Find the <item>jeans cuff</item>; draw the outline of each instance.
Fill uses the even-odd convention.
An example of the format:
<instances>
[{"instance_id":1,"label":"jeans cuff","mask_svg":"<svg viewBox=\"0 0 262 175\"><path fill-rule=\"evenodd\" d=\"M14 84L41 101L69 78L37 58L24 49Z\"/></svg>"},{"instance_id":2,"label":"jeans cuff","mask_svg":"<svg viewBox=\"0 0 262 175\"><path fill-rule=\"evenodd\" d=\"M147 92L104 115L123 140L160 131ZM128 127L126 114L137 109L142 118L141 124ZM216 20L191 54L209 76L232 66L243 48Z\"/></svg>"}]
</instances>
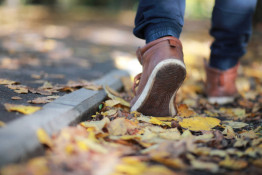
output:
<instances>
[{"instance_id":1,"label":"jeans cuff","mask_svg":"<svg viewBox=\"0 0 262 175\"><path fill-rule=\"evenodd\" d=\"M155 24L151 24L146 27L145 31L145 35L146 43L148 43L162 37L167 36L172 36L178 38L179 38L180 34L182 30L182 26L180 27L175 24L167 22L160 22L162 23Z\"/></svg>"}]
</instances>

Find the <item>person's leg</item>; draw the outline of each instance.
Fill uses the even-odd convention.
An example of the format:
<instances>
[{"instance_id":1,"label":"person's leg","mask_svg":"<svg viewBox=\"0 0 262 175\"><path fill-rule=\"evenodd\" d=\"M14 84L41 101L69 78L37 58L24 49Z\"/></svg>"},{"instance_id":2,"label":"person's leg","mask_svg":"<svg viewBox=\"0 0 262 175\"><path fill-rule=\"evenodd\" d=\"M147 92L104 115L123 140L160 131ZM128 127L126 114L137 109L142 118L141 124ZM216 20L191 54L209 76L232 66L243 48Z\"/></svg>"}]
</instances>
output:
<instances>
[{"instance_id":1,"label":"person's leg","mask_svg":"<svg viewBox=\"0 0 262 175\"><path fill-rule=\"evenodd\" d=\"M137 111L150 116L171 116L177 114L175 99L176 93L185 79L186 74L186 70L183 59L182 45L178 38L182 30L185 6L185 0L140 0L140 2L135 22L134 34L138 37L146 40L147 45L137 50L137 56L139 61L143 67L143 72L135 77L133 90L135 95L131 102L131 111Z\"/></svg>"},{"instance_id":2,"label":"person's leg","mask_svg":"<svg viewBox=\"0 0 262 175\"><path fill-rule=\"evenodd\" d=\"M184 22L185 0L140 0L135 21L134 35L141 39L145 39L147 44L148 43L162 37L167 36L171 36L179 38Z\"/></svg>"},{"instance_id":3,"label":"person's leg","mask_svg":"<svg viewBox=\"0 0 262 175\"><path fill-rule=\"evenodd\" d=\"M216 0L212 16L212 27L210 33L215 39L212 45L211 45L210 66L222 70L226 70L235 66L238 62L240 57L244 55L246 51L246 46L249 39L251 35L252 29L252 18L255 8L257 0Z\"/></svg>"},{"instance_id":4,"label":"person's leg","mask_svg":"<svg viewBox=\"0 0 262 175\"><path fill-rule=\"evenodd\" d=\"M215 5L213 10L212 23L212 27L210 33L215 39L211 46L210 63L205 65L207 78L206 83L206 93L208 97L208 101L212 103L224 104L233 102L238 93L237 92L236 84L235 83L237 75L238 64L240 57L244 55L246 51L246 47L252 31L252 18L253 14L256 4L256 0L216 0Z\"/></svg>"}]
</instances>

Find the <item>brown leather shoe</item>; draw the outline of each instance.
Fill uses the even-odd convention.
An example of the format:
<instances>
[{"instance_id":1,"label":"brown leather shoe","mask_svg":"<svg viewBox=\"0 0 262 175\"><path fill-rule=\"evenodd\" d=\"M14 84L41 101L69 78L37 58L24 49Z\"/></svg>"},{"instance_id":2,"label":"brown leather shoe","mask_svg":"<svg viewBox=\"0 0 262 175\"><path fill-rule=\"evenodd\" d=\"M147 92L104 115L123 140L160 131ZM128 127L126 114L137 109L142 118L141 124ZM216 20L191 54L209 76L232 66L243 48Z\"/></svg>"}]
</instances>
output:
<instances>
[{"instance_id":1,"label":"brown leather shoe","mask_svg":"<svg viewBox=\"0 0 262 175\"><path fill-rule=\"evenodd\" d=\"M145 115L152 116L172 116L176 114L175 96L177 91L186 77L186 68L184 64L183 58L182 45L178 39L174 37L169 36L161 38L149 43L142 48L137 49L137 56L139 61L143 67L143 72L135 77L134 85L133 89L134 89L135 96L131 102L131 111L136 111L140 112Z\"/></svg>"},{"instance_id":2,"label":"brown leather shoe","mask_svg":"<svg viewBox=\"0 0 262 175\"><path fill-rule=\"evenodd\" d=\"M207 77L205 86L207 97L208 95L208 101L211 103L223 104L232 103L234 100L237 94L238 94L235 82L237 77L237 72L238 66L239 64L227 70L223 71L213 68L208 65L206 61L205 60L206 77Z\"/></svg>"}]
</instances>

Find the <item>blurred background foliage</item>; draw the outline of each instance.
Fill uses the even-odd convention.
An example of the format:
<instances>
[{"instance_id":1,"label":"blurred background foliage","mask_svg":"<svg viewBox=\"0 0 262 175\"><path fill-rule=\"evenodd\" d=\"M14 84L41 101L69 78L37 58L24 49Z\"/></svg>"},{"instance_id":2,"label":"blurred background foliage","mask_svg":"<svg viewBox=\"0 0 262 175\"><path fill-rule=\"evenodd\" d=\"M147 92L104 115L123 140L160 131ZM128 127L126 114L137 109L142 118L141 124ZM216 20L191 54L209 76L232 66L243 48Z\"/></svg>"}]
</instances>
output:
<instances>
[{"instance_id":1,"label":"blurred background foliage","mask_svg":"<svg viewBox=\"0 0 262 175\"><path fill-rule=\"evenodd\" d=\"M140 0L0 0L0 4L15 7L21 6L38 5L43 5L49 7L53 10L62 11L66 11L79 8L82 9L86 7L96 8L101 9L112 12L118 12L122 10L129 10L136 11L139 1ZM212 8L214 4L214 0L186 0L186 12L185 17L192 19L199 19L210 18L212 12ZM262 1L258 0L257 8L256 12L254 16L254 23L262 22Z\"/></svg>"}]
</instances>

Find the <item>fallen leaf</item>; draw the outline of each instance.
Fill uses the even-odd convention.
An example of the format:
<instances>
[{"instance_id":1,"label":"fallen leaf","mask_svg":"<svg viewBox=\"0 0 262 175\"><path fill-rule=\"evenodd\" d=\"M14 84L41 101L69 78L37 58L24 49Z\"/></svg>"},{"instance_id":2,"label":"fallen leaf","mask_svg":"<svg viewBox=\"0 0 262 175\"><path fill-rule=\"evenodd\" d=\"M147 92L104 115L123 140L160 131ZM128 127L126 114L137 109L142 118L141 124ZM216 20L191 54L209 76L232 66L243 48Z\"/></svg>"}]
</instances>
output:
<instances>
[{"instance_id":1,"label":"fallen leaf","mask_svg":"<svg viewBox=\"0 0 262 175\"><path fill-rule=\"evenodd\" d=\"M114 91L107 86L104 86L104 90L105 90L109 98L112 98L110 99L115 100L121 102L119 103L127 107L130 107L130 103L121 98L114 95L113 95L112 91Z\"/></svg>"},{"instance_id":2,"label":"fallen leaf","mask_svg":"<svg viewBox=\"0 0 262 175\"><path fill-rule=\"evenodd\" d=\"M22 105L10 104L7 103L3 105L5 106L5 107L8 112L14 111L19 112L23 114L31 114L43 108L35 106L26 106Z\"/></svg>"},{"instance_id":3,"label":"fallen leaf","mask_svg":"<svg viewBox=\"0 0 262 175\"><path fill-rule=\"evenodd\" d=\"M8 88L14 90L14 92L22 94L27 94L29 90L27 89L29 88L23 85L8 85Z\"/></svg>"},{"instance_id":4,"label":"fallen leaf","mask_svg":"<svg viewBox=\"0 0 262 175\"><path fill-rule=\"evenodd\" d=\"M116 109L112 109L110 110L109 110L105 112L101 112L101 115L105 116L109 116L113 115L117 113L117 110Z\"/></svg>"},{"instance_id":5,"label":"fallen leaf","mask_svg":"<svg viewBox=\"0 0 262 175\"><path fill-rule=\"evenodd\" d=\"M203 170L207 170L214 173L218 172L219 168L219 166L215 163L209 162L205 162L198 160L191 160L190 162L193 168L194 169Z\"/></svg>"},{"instance_id":6,"label":"fallen leaf","mask_svg":"<svg viewBox=\"0 0 262 175\"><path fill-rule=\"evenodd\" d=\"M105 106L113 107L118 104L120 104L120 102L116 100L106 100L105 102Z\"/></svg>"},{"instance_id":7,"label":"fallen leaf","mask_svg":"<svg viewBox=\"0 0 262 175\"><path fill-rule=\"evenodd\" d=\"M102 120L98 121L89 121L81 122L80 125L86 128L94 128L95 130L95 132L103 132L102 129L111 122L110 121L107 117L103 118Z\"/></svg>"},{"instance_id":8,"label":"fallen leaf","mask_svg":"<svg viewBox=\"0 0 262 175\"><path fill-rule=\"evenodd\" d=\"M235 170L239 170L247 167L248 163L246 161L242 160L231 159L228 155L225 159L225 160L219 162L219 165L227 168Z\"/></svg>"},{"instance_id":9,"label":"fallen leaf","mask_svg":"<svg viewBox=\"0 0 262 175\"><path fill-rule=\"evenodd\" d=\"M240 134L241 137L253 139L257 138L259 136L252 130L248 131L242 131Z\"/></svg>"},{"instance_id":10,"label":"fallen leaf","mask_svg":"<svg viewBox=\"0 0 262 175\"><path fill-rule=\"evenodd\" d=\"M206 130L210 130L214 127L219 125L220 121L219 119L210 117L193 117L191 118L184 118L181 123L180 121L179 123L181 126L181 127L194 131Z\"/></svg>"},{"instance_id":11,"label":"fallen leaf","mask_svg":"<svg viewBox=\"0 0 262 175\"><path fill-rule=\"evenodd\" d=\"M191 117L197 115L193 110L189 109L187 105L185 104L180 104L178 107L178 115L182 117Z\"/></svg>"},{"instance_id":12,"label":"fallen leaf","mask_svg":"<svg viewBox=\"0 0 262 175\"><path fill-rule=\"evenodd\" d=\"M236 137L235 133L232 127L230 126L226 126L226 127L222 133L222 134L226 135L225 138L230 139L232 139Z\"/></svg>"},{"instance_id":13,"label":"fallen leaf","mask_svg":"<svg viewBox=\"0 0 262 175\"><path fill-rule=\"evenodd\" d=\"M2 121L0 121L0 127L4 127L6 124Z\"/></svg>"},{"instance_id":14,"label":"fallen leaf","mask_svg":"<svg viewBox=\"0 0 262 175\"><path fill-rule=\"evenodd\" d=\"M242 128L248 125L249 124L241 122L227 121L223 121L223 123L225 123L227 125L232 127L233 128L237 129Z\"/></svg>"},{"instance_id":15,"label":"fallen leaf","mask_svg":"<svg viewBox=\"0 0 262 175\"><path fill-rule=\"evenodd\" d=\"M147 169L147 164L131 157L132 158L127 157L123 157L125 158L122 158L122 163L121 163L115 167L115 173L118 174L132 175L136 175L143 174Z\"/></svg>"},{"instance_id":16,"label":"fallen leaf","mask_svg":"<svg viewBox=\"0 0 262 175\"><path fill-rule=\"evenodd\" d=\"M102 86L100 85L89 84L91 85L83 86L86 90L87 89L97 91L102 89Z\"/></svg>"},{"instance_id":17,"label":"fallen leaf","mask_svg":"<svg viewBox=\"0 0 262 175\"><path fill-rule=\"evenodd\" d=\"M237 137L235 144L234 142L234 147L246 147L246 146L248 143L248 141L243 139L243 138L238 139Z\"/></svg>"},{"instance_id":18,"label":"fallen leaf","mask_svg":"<svg viewBox=\"0 0 262 175\"><path fill-rule=\"evenodd\" d=\"M223 158L227 156L227 152L223 150L219 150L217 149L215 150L211 150L209 153L210 156L215 156L222 157Z\"/></svg>"},{"instance_id":19,"label":"fallen leaf","mask_svg":"<svg viewBox=\"0 0 262 175\"><path fill-rule=\"evenodd\" d=\"M19 82L14 81L6 79L0 79L0 85L12 85L19 84Z\"/></svg>"},{"instance_id":20,"label":"fallen leaf","mask_svg":"<svg viewBox=\"0 0 262 175\"><path fill-rule=\"evenodd\" d=\"M43 104L51 102L58 98L60 96L48 96L46 97L39 97L35 99L27 101L29 102L27 103L38 104Z\"/></svg>"},{"instance_id":21,"label":"fallen leaf","mask_svg":"<svg viewBox=\"0 0 262 175\"><path fill-rule=\"evenodd\" d=\"M115 136L119 136L128 134L131 130L135 130L138 126L133 122L129 120L122 118L118 118L110 122L110 124L108 126L108 130L111 135Z\"/></svg>"},{"instance_id":22,"label":"fallen leaf","mask_svg":"<svg viewBox=\"0 0 262 175\"><path fill-rule=\"evenodd\" d=\"M18 96L14 96L10 98L13 100L21 100L22 98Z\"/></svg>"},{"instance_id":23,"label":"fallen leaf","mask_svg":"<svg viewBox=\"0 0 262 175\"><path fill-rule=\"evenodd\" d=\"M50 147L54 146L53 145L52 141L48 134L46 133L44 129L40 128L37 130L37 135L38 139L41 144L44 144Z\"/></svg>"},{"instance_id":24,"label":"fallen leaf","mask_svg":"<svg viewBox=\"0 0 262 175\"><path fill-rule=\"evenodd\" d=\"M151 117L149 121L150 123L162 126L167 126L171 127L171 122L164 122L160 120L156 119L158 118L152 117Z\"/></svg>"}]
</instances>

